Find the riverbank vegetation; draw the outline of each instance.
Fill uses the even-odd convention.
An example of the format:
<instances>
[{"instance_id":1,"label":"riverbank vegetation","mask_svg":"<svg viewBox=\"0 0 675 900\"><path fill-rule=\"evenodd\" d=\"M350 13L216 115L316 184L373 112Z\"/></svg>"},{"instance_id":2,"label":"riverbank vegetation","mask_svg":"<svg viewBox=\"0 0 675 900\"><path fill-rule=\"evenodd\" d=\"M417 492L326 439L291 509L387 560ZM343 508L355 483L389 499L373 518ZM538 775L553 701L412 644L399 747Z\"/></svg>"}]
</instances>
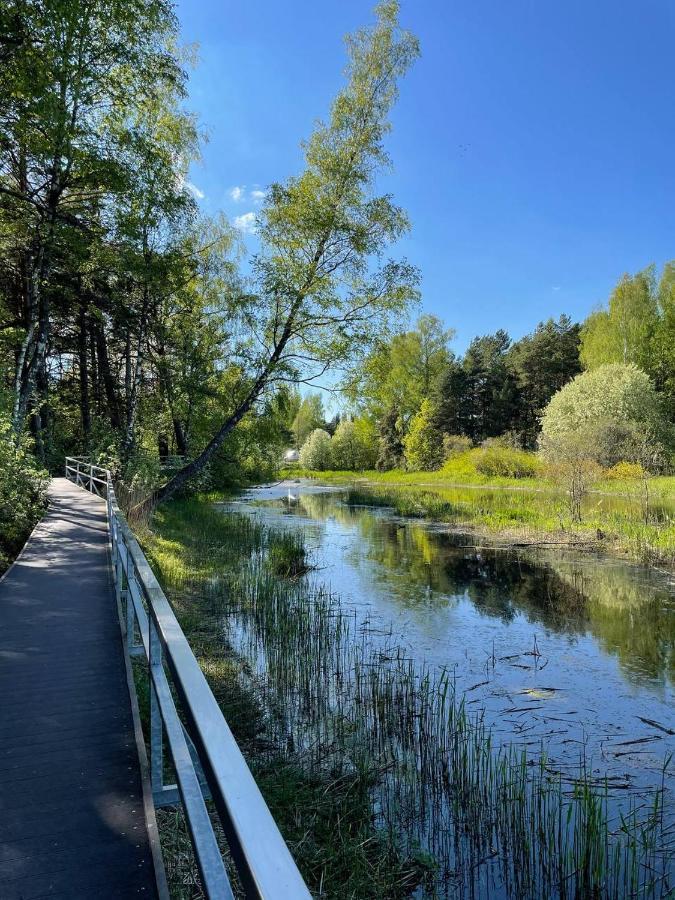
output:
<instances>
[{"instance_id":1,"label":"riverbank vegetation","mask_svg":"<svg viewBox=\"0 0 675 900\"><path fill-rule=\"evenodd\" d=\"M292 480L305 477L350 487L355 502L392 507L401 515L425 518L452 526L458 530L472 530L501 545L567 545L621 554L651 565L675 568L675 476L651 476L622 464L596 474L598 479L584 486L576 484L576 495L568 488L568 473L551 473L537 455L517 450L516 462L481 465L481 459L486 450L476 448L458 455L438 470L428 472L386 471L312 471L296 467L285 469L282 474ZM519 475L525 469L536 471L536 475ZM522 455L528 460L524 466L517 461Z\"/></svg>"},{"instance_id":2,"label":"riverbank vegetation","mask_svg":"<svg viewBox=\"0 0 675 900\"><path fill-rule=\"evenodd\" d=\"M561 769L548 762L544 751L527 751L517 744L502 746L477 713L473 714L454 690L450 676L415 666L393 637L356 620L340 599L310 578L278 578L275 549L288 543L288 536L247 516L228 514L210 504L193 500L170 503L157 512L142 541L274 814L312 890L322 897L404 897L417 888L430 897L477 891L494 878L511 897L568 896L668 896L671 858L660 789L638 800L620 799L609 782L595 778L580 757ZM196 877L188 853L182 852L182 868L172 876L184 886ZM166 823L165 840L177 841L173 823Z\"/></svg>"},{"instance_id":3,"label":"riverbank vegetation","mask_svg":"<svg viewBox=\"0 0 675 900\"><path fill-rule=\"evenodd\" d=\"M22 447L17 447L2 430L3 426L0 422L0 576L21 549L29 534L42 515L45 509L48 480L48 474L40 468L32 454Z\"/></svg>"}]
</instances>

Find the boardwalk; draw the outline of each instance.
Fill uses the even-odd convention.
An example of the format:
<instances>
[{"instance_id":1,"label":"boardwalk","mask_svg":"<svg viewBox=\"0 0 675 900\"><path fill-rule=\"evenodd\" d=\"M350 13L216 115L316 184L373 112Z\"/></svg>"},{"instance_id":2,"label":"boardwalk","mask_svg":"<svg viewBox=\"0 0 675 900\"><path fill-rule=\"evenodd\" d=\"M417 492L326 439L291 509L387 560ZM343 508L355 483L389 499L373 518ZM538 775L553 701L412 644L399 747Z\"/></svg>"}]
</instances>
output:
<instances>
[{"instance_id":1,"label":"boardwalk","mask_svg":"<svg viewBox=\"0 0 675 900\"><path fill-rule=\"evenodd\" d=\"M40 898L128 898L157 896L142 796L141 777L121 640L107 564L105 503L63 479L54 479L50 492L50 509L15 565L0 583L0 896L5 900Z\"/></svg>"}]
</instances>

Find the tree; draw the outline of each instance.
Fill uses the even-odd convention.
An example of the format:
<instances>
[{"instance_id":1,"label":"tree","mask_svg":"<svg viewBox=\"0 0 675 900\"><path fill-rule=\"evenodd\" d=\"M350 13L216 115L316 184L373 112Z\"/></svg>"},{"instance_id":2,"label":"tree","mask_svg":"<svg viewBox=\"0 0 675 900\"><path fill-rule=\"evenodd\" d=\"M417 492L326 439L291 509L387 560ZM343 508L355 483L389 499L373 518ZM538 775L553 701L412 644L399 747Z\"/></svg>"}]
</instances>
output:
<instances>
[{"instance_id":1,"label":"tree","mask_svg":"<svg viewBox=\"0 0 675 900\"><path fill-rule=\"evenodd\" d=\"M664 392L668 402L666 410L671 421L675 421L675 262L670 262L665 265L659 284L658 293L659 318L656 327L652 344L651 365L649 370L658 389Z\"/></svg>"},{"instance_id":2,"label":"tree","mask_svg":"<svg viewBox=\"0 0 675 900\"><path fill-rule=\"evenodd\" d=\"M469 390L469 375L461 360L452 358L446 367L438 387L434 401L435 426L438 430L447 434L468 436L474 429L474 418L472 402Z\"/></svg>"},{"instance_id":3,"label":"tree","mask_svg":"<svg viewBox=\"0 0 675 900\"><path fill-rule=\"evenodd\" d=\"M383 471L398 467L402 464L404 452L399 414L397 408L392 405L387 410L378 423L379 441L379 450L376 463L376 468Z\"/></svg>"},{"instance_id":4,"label":"tree","mask_svg":"<svg viewBox=\"0 0 675 900\"><path fill-rule=\"evenodd\" d=\"M26 416L32 406L36 437L41 448L49 376L48 355L52 338L54 282L66 272L72 286L73 267L66 262L73 257L83 262L113 206L106 205L111 193L120 198L131 170L125 165L134 155L134 115L164 90L182 93L183 73L176 57L166 51L177 30L171 4L165 0L136 0L130 3L80 0L27 3L14 0L4 12L11 27L3 47L12 64L0 67L0 216L2 232L9 237L9 252L4 260L12 280L10 313L16 326L12 421L15 437L19 441ZM80 324L86 329L86 310Z\"/></svg>"},{"instance_id":5,"label":"tree","mask_svg":"<svg viewBox=\"0 0 675 900\"><path fill-rule=\"evenodd\" d=\"M554 395L547 407L542 420L541 446L545 453L553 455L568 443L575 448L584 445L586 457L601 462L617 462L606 459L606 446L613 446L617 455L625 454L624 458L631 458L633 437L638 434L649 434L653 444L671 448L673 439L672 429L664 422L661 400L648 376L634 365L609 364L579 375Z\"/></svg>"},{"instance_id":6,"label":"tree","mask_svg":"<svg viewBox=\"0 0 675 900\"><path fill-rule=\"evenodd\" d=\"M332 453L331 438L329 434L322 429L315 429L309 436L307 440L300 450L300 463L304 468L320 471L332 468Z\"/></svg>"},{"instance_id":7,"label":"tree","mask_svg":"<svg viewBox=\"0 0 675 900\"><path fill-rule=\"evenodd\" d=\"M507 364L516 382L518 394L516 416L510 427L518 432L525 447L534 448L540 428L540 418L551 397L581 371L579 356L580 336L580 327L564 314L556 321L552 319L539 323L532 334L527 335L512 345L507 354Z\"/></svg>"},{"instance_id":8,"label":"tree","mask_svg":"<svg viewBox=\"0 0 675 900\"><path fill-rule=\"evenodd\" d=\"M417 271L404 262L389 262L374 268L372 262L407 229L407 218L388 196L373 196L375 174L388 162L382 140L389 128L388 115L397 94L397 83L419 52L416 39L397 25L398 3L388 0L377 7L377 24L349 38L348 84L335 100L328 124L320 123L305 148L306 169L301 176L271 187L258 220L261 250L252 262L253 289L240 297L242 322L246 323L249 339L237 348L242 375L230 409L206 447L159 490L155 499L161 501L172 495L205 466L221 444L267 390L282 381L312 378L366 350L394 315L401 314L416 296Z\"/></svg>"},{"instance_id":9,"label":"tree","mask_svg":"<svg viewBox=\"0 0 675 900\"><path fill-rule=\"evenodd\" d=\"M443 436L435 424L435 413L433 405L430 400L424 400L420 410L413 418L408 433L404 439L406 467L413 471L428 471L437 469L442 465L444 456L443 443Z\"/></svg>"},{"instance_id":10,"label":"tree","mask_svg":"<svg viewBox=\"0 0 675 900\"><path fill-rule=\"evenodd\" d=\"M565 490L572 522L582 523L583 502L593 485L601 476L603 470L593 456L593 428L587 425L578 431L542 435L541 441L542 451L547 459L549 476Z\"/></svg>"},{"instance_id":11,"label":"tree","mask_svg":"<svg viewBox=\"0 0 675 900\"><path fill-rule=\"evenodd\" d=\"M455 333L450 329L446 329L436 316L424 315L419 318L415 329L396 334L388 340L382 340L353 375L346 387L349 398L377 421L381 420L388 409L395 407L398 412L398 417L404 429L423 401L437 392L444 373L453 358L448 345Z\"/></svg>"},{"instance_id":12,"label":"tree","mask_svg":"<svg viewBox=\"0 0 675 900\"><path fill-rule=\"evenodd\" d=\"M501 434L512 428L517 409L517 384L507 364L507 355L510 345L510 338L504 330L500 329L495 334L474 338L468 348L462 363L464 378L464 419L462 431L476 443ZM457 428L452 428L453 433L457 433Z\"/></svg>"},{"instance_id":13,"label":"tree","mask_svg":"<svg viewBox=\"0 0 675 900\"><path fill-rule=\"evenodd\" d=\"M361 418L352 421L344 420L340 422L332 438L331 447L332 464L334 469L361 471L373 468L377 457L377 434L373 425L367 419Z\"/></svg>"},{"instance_id":14,"label":"tree","mask_svg":"<svg viewBox=\"0 0 675 900\"><path fill-rule=\"evenodd\" d=\"M317 428L325 428L325 413L322 400L321 395L317 393L307 395L302 401L299 408L295 416L291 427L295 437L295 447L302 447L310 433Z\"/></svg>"},{"instance_id":15,"label":"tree","mask_svg":"<svg viewBox=\"0 0 675 900\"><path fill-rule=\"evenodd\" d=\"M582 327L580 357L585 368L590 369L611 363L634 364L646 371L650 369L651 363L650 354L652 341L658 320L658 306L654 265L634 275L624 274L610 296L608 309L600 309L591 314Z\"/></svg>"}]
</instances>

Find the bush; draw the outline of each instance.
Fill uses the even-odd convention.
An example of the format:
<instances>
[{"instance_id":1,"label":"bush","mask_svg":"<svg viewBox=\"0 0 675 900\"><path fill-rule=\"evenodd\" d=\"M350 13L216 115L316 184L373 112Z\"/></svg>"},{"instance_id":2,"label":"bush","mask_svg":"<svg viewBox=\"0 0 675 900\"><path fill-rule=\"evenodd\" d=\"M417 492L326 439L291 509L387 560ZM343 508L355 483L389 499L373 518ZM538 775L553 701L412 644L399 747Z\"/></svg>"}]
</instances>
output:
<instances>
[{"instance_id":1,"label":"bush","mask_svg":"<svg viewBox=\"0 0 675 900\"><path fill-rule=\"evenodd\" d=\"M485 449L477 456L475 465L478 472L489 477L524 478L536 477L540 470L540 464L535 456L525 451L510 449L506 447L493 446Z\"/></svg>"},{"instance_id":2,"label":"bush","mask_svg":"<svg viewBox=\"0 0 675 900\"><path fill-rule=\"evenodd\" d=\"M331 448L332 466L336 469L361 471L374 468L377 459L378 443L377 433L370 423L362 419L354 421L343 420L338 425L332 439Z\"/></svg>"},{"instance_id":3,"label":"bush","mask_svg":"<svg viewBox=\"0 0 675 900\"><path fill-rule=\"evenodd\" d=\"M300 451L300 463L303 468L320 471L330 469L332 465L332 454L331 437L324 429L315 429L310 435Z\"/></svg>"},{"instance_id":4,"label":"bush","mask_svg":"<svg viewBox=\"0 0 675 900\"><path fill-rule=\"evenodd\" d=\"M549 478L560 485L566 493L572 521L581 524L583 502L594 483L603 475L603 469L592 456L592 450L586 430L582 428L576 433L558 437L542 436L542 450L548 462L547 471Z\"/></svg>"},{"instance_id":5,"label":"bush","mask_svg":"<svg viewBox=\"0 0 675 900\"><path fill-rule=\"evenodd\" d=\"M623 460L617 463L613 466L605 473L605 477L612 480L627 480L644 478L646 471L640 463L631 462Z\"/></svg>"},{"instance_id":6,"label":"bush","mask_svg":"<svg viewBox=\"0 0 675 900\"><path fill-rule=\"evenodd\" d=\"M481 447L486 448L504 448L516 450L523 450L523 443L521 435L517 432L511 430L497 436L487 438L481 443Z\"/></svg>"},{"instance_id":7,"label":"bush","mask_svg":"<svg viewBox=\"0 0 675 900\"><path fill-rule=\"evenodd\" d=\"M634 365L609 364L577 376L554 395L543 415L540 445L544 454L555 461L555 455L551 456L552 448L564 446L568 441L575 445L579 435L583 435L586 457L601 465L611 466L623 460L639 462L649 469L657 468L664 456L672 446L673 434L661 407L661 400L648 376Z\"/></svg>"},{"instance_id":8,"label":"bush","mask_svg":"<svg viewBox=\"0 0 675 900\"><path fill-rule=\"evenodd\" d=\"M46 494L49 478L47 473L38 467L33 456L21 448L17 448L12 439L9 423L0 421L0 571L4 570L20 550L28 535L43 513L46 503Z\"/></svg>"},{"instance_id":9,"label":"bush","mask_svg":"<svg viewBox=\"0 0 675 900\"><path fill-rule=\"evenodd\" d=\"M443 457L445 461L468 451L473 447L471 439L464 435L455 435L445 434L443 437Z\"/></svg>"}]
</instances>

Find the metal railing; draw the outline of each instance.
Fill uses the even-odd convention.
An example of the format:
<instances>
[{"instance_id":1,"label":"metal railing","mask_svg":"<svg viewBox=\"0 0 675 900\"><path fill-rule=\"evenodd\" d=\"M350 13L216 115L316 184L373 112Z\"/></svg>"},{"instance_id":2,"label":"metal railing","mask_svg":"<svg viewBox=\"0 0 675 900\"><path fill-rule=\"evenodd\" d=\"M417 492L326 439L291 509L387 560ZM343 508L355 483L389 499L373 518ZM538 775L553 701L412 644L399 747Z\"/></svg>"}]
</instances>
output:
<instances>
[{"instance_id":1,"label":"metal railing","mask_svg":"<svg viewBox=\"0 0 675 900\"><path fill-rule=\"evenodd\" d=\"M147 660L150 682L150 771L153 799L156 807L182 803L205 895L211 900L234 897L205 801L212 800L246 898L277 900L308 900L311 896L265 802L168 601L118 506L110 471L87 462L84 457L66 457L66 477L88 491L106 497L113 576L127 651L131 657L140 656ZM170 753L178 784L164 784L164 738ZM173 696L178 698L185 722L180 719Z\"/></svg>"}]
</instances>

